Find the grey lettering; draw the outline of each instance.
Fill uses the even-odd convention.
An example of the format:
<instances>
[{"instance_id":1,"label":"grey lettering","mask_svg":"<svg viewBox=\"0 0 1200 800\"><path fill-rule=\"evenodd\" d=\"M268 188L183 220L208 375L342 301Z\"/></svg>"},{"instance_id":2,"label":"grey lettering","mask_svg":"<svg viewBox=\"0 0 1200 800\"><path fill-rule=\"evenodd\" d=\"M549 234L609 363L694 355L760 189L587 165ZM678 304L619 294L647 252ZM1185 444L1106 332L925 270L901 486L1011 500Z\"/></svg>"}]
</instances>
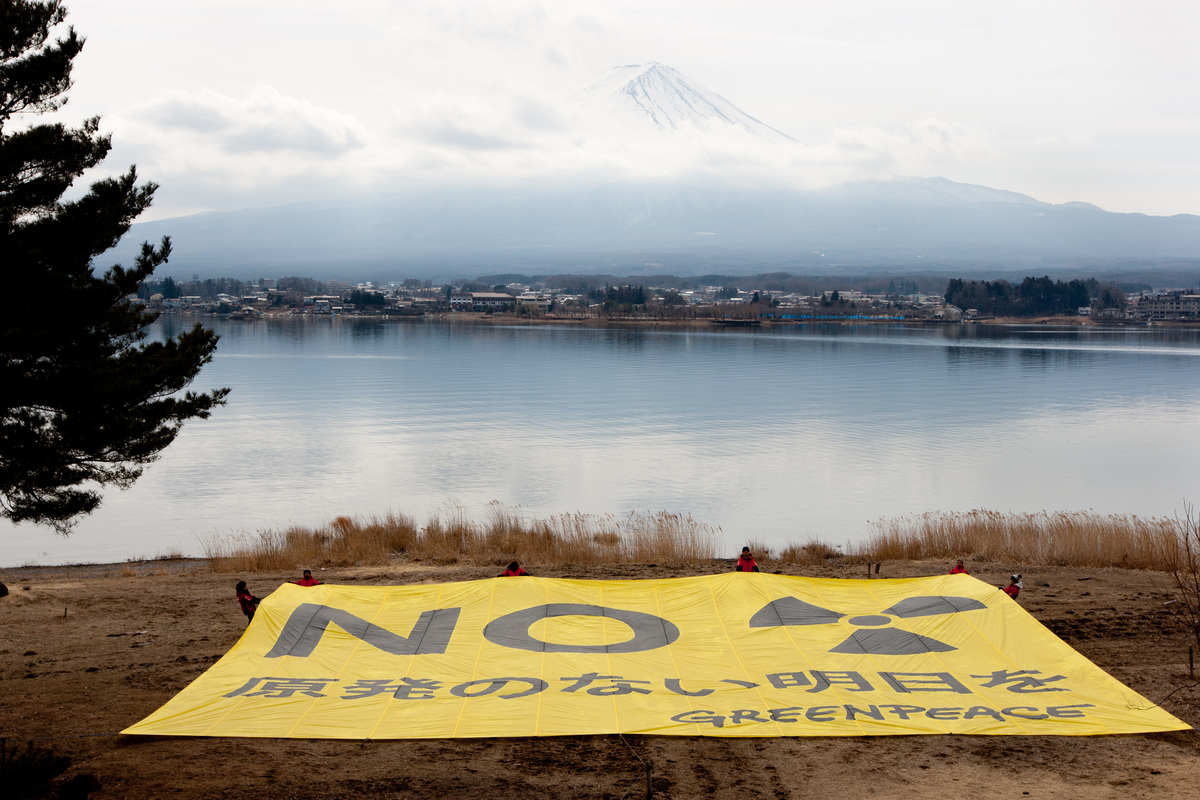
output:
<instances>
[{"instance_id":1,"label":"grey lettering","mask_svg":"<svg viewBox=\"0 0 1200 800\"><path fill-rule=\"evenodd\" d=\"M879 707L873 705L869 705L866 710L861 709L851 705L844 705L846 711L848 720L854 720L860 715L879 720L883 720L883 714Z\"/></svg>"},{"instance_id":2,"label":"grey lettering","mask_svg":"<svg viewBox=\"0 0 1200 800\"><path fill-rule=\"evenodd\" d=\"M838 710L838 706L825 706L823 707L812 707L808 709L805 715L808 720L816 722L826 722L833 721L835 712Z\"/></svg>"},{"instance_id":3,"label":"grey lettering","mask_svg":"<svg viewBox=\"0 0 1200 800\"><path fill-rule=\"evenodd\" d=\"M508 648L538 652L575 653L632 653L655 649L670 645L679 638L680 631L674 624L662 618L647 613L583 604L553 603L513 612L493 620L484 628L484 636L494 644ZM603 645L580 645L543 642L529 635L529 627L540 620L563 616L596 616L616 619L634 630L633 638L625 642Z\"/></svg>"},{"instance_id":4,"label":"grey lettering","mask_svg":"<svg viewBox=\"0 0 1200 800\"><path fill-rule=\"evenodd\" d=\"M1073 705L1046 708L1048 715L1057 718L1082 718L1086 714L1076 709L1089 708L1094 706L1091 704L1079 704Z\"/></svg>"},{"instance_id":5,"label":"grey lettering","mask_svg":"<svg viewBox=\"0 0 1200 800\"><path fill-rule=\"evenodd\" d=\"M720 728L724 726L725 717L714 712L706 710L696 710L692 711L684 712L671 717L672 721L683 723L709 723L716 727Z\"/></svg>"},{"instance_id":6,"label":"grey lettering","mask_svg":"<svg viewBox=\"0 0 1200 800\"><path fill-rule=\"evenodd\" d=\"M804 710L800 707L787 707L789 708L769 709L770 720L776 722L792 723L799 721L794 715Z\"/></svg>"},{"instance_id":7,"label":"grey lettering","mask_svg":"<svg viewBox=\"0 0 1200 800\"><path fill-rule=\"evenodd\" d=\"M962 711L960 706L955 708L932 708L926 711L926 716L933 719L940 720L958 720Z\"/></svg>"},{"instance_id":8,"label":"grey lettering","mask_svg":"<svg viewBox=\"0 0 1200 800\"><path fill-rule=\"evenodd\" d=\"M393 655L444 654L458 621L461 608L438 609L423 612L406 638L364 620L343 610L310 603L302 603L292 612L278 638L266 657L275 658L283 656L308 657L320 641L328 624L332 622L347 633L364 642Z\"/></svg>"},{"instance_id":9,"label":"grey lettering","mask_svg":"<svg viewBox=\"0 0 1200 800\"><path fill-rule=\"evenodd\" d=\"M904 720L908 720L911 715L919 714L925 711L924 707L908 705L888 704L880 707L889 711Z\"/></svg>"}]
</instances>

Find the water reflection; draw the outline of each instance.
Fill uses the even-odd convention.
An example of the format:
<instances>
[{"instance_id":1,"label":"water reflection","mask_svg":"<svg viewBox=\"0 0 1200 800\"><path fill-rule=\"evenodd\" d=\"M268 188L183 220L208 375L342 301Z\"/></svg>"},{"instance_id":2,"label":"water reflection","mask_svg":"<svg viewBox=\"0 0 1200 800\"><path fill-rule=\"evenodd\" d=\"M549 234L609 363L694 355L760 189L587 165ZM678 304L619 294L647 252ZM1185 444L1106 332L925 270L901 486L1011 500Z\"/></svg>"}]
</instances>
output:
<instances>
[{"instance_id":1,"label":"water reflection","mask_svg":"<svg viewBox=\"0 0 1200 800\"><path fill-rule=\"evenodd\" d=\"M1187 494L1200 457L1200 345L1196 331L1141 331L1035 327L818 325L732 330L524 325L469 325L431 320L362 320L205 321L222 335L217 356L196 381L196 388L232 386L231 402L209 421L189 424L177 442L129 493L113 494L61 552L42 530L21 528L0 539L0 564L36 558L104 559L153 554L172 547L196 551L196 533L318 522L340 513L380 513L397 508L423 517L453 497L478 511L494 498L539 514L674 509L720 526L732 541L753 537L769 543L815 535L838 543L865 533L867 520L924 510L1084 508L1169 515ZM193 320L164 316L158 329L167 336L191 326Z\"/></svg>"}]
</instances>

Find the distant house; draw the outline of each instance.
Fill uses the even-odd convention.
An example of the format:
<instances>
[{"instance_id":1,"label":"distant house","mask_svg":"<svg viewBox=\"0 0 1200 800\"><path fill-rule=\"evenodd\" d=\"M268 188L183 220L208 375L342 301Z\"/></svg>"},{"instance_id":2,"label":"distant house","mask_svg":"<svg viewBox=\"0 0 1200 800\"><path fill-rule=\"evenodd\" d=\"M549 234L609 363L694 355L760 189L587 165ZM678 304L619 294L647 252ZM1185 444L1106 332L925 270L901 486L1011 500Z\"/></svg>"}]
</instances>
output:
<instances>
[{"instance_id":1,"label":"distant house","mask_svg":"<svg viewBox=\"0 0 1200 800\"><path fill-rule=\"evenodd\" d=\"M523 293L515 298L515 302L518 307L527 308L533 311L545 312L549 310L552 301L550 297L537 293Z\"/></svg>"},{"instance_id":2,"label":"distant house","mask_svg":"<svg viewBox=\"0 0 1200 800\"><path fill-rule=\"evenodd\" d=\"M1176 321L1200 319L1200 294L1190 291L1165 291L1155 295L1141 297L1136 304L1138 316L1153 321Z\"/></svg>"},{"instance_id":3,"label":"distant house","mask_svg":"<svg viewBox=\"0 0 1200 800\"><path fill-rule=\"evenodd\" d=\"M451 310L462 311L475 311L479 312L493 310L502 310L512 308L516 302L516 298L506 293L478 292L453 292L450 298Z\"/></svg>"},{"instance_id":4,"label":"distant house","mask_svg":"<svg viewBox=\"0 0 1200 800\"><path fill-rule=\"evenodd\" d=\"M312 306L314 314L329 314L333 313L334 306L341 303L341 297L338 295L316 295L303 297L304 306Z\"/></svg>"},{"instance_id":5,"label":"distant house","mask_svg":"<svg viewBox=\"0 0 1200 800\"><path fill-rule=\"evenodd\" d=\"M937 308L933 312L934 318L943 319L947 321L958 321L962 319L963 313L961 309L948 303L947 305Z\"/></svg>"}]
</instances>

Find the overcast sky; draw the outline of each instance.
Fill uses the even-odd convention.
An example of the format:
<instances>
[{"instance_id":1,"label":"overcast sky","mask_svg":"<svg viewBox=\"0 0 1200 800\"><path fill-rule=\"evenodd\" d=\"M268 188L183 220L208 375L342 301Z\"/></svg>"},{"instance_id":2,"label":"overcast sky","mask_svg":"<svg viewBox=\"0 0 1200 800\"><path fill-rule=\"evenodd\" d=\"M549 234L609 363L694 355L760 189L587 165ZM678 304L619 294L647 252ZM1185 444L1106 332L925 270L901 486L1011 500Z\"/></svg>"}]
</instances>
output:
<instances>
[{"instance_id":1,"label":"overcast sky","mask_svg":"<svg viewBox=\"0 0 1200 800\"><path fill-rule=\"evenodd\" d=\"M799 184L896 175L937 176L1025 193L1049 202L1086 201L1116 212L1200 213L1200 4L1192 0L941 2L684 1L362 0L356 3L253 0L67 0L70 21L87 39L64 115L73 121L97 113L114 139L111 168L137 163L141 175L162 185L149 219L202 211L267 205L440 181L610 174L605 160L620 156L619 171L659 175L665 168L653 151L587 151L566 98L611 66L655 60L673 67L801 143L792 154L762 154L760 161L781 164L774 177ZM689 150L694 167L711 173L740 166Z\"/></svg>"}]
</instances>

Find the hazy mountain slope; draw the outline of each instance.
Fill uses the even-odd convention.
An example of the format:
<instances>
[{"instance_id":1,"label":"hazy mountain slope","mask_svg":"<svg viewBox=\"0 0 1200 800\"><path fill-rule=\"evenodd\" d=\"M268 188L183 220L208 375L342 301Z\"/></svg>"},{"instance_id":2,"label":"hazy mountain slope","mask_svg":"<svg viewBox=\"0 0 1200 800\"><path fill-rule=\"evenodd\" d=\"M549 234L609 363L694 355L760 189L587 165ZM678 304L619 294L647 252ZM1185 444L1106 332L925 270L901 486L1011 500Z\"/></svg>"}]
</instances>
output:
<instances>
[{"instance_id":1,"label":"hazy mountain slope","mask_svg":"<svg viewBox=\"0 0 1200 800\"><path fill-rule=\"evenodd\" d=\"M787 270L812 273L897 268L968 274L1093 262L1134 268L1149 259L1200 260L1200 216L1162 217L1110 213L1086 203L1048 204L1022 194L933 178L864 181L817 192L757 186L731 168L718 181L581 179L567 177L466 183L384 196L205 214L137 225L111 256L128 262L141 241L171 234L176 247L167 271L270 277L288 273L371 278L462 276L493 272L741 273ZM717 143L695 152L788 153L799 144L669 67L652 62L614 68L576 93L574 101L592 113L596 134L651 147L638 153L693 152L676 144Z\"/></svg>"},{"instance_id":2,"label":"hazy mountain slope","mask_svg":"<svg viewBox=\"0 0 1200 800\"><path fill-rule=\"evenodd\" d=\"M136 225L115 255L128 260L137 242L170 233L176 245L170 267L220 273L287 270L343 274L393 267L407 275L500 269L606 268L613 265L669 264L690 274L710 268L753 271L856 265L863 267L920 264L952 270L961 265L1010 268L1083 259L1197 258L1200 254L1200 216L1160 217L1113 213L1075 204L1054 206L1020 195L932 178L856 184L818 193L671 184L475 187L442 189L348 203L311 203L235 212L213 213Z\"/></svg>"}]
</instances>

